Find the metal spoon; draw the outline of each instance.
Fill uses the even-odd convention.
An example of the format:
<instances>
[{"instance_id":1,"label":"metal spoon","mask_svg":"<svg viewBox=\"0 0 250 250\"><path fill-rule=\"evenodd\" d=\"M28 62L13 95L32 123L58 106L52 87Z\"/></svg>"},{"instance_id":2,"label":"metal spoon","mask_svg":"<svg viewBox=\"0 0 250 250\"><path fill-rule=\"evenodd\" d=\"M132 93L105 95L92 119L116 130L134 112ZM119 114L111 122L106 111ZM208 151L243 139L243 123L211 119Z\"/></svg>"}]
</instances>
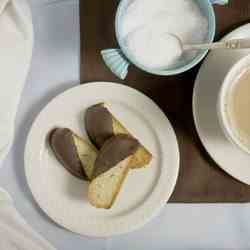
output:
<instances>
[{"instance_id":1,"label":"metal spoon","mask_svg":"<svg viewBox=\"0 0 250 250\"><path fill-rule=\"evenodd\" d=\"M234 39L226 41L216 42L212 43L194 44L183 44L182 40L177 36L173 34L169 34L174 37L175 37L179 44L182 50L182 51L191 50L202 50L225 49L250 49L250 38L242 39Z\"/></svg>"}]
</instances>

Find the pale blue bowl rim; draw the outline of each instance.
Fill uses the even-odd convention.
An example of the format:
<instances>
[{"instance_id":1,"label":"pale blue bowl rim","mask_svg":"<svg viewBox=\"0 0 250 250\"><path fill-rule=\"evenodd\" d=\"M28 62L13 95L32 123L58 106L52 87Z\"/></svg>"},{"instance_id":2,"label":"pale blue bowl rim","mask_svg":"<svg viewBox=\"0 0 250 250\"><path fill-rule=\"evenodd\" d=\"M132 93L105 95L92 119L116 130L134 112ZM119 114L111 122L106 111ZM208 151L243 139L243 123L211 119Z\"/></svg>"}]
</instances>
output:
<instances>
[{"instance_id":1,"label":"pale blue bowl rim","mask_svg":"<svg viewBox=\"0 0 250 250\"><path fill-rule=\"evenodd\" d=\"M205 50L197 55L194 59L187 64L178 68L174 69L164 70L156 70L147 68L142 65L136 61L123 44L122 38L120 36L119 32L120 28L119 21L119 17L122 13L125 1L121 0L118 6L115 19L115 32L118 43L124 55L126 56L127 60L137 67L141 69L146 72L157 75L167 76L168 75L174 75L182 73L192 68L198 64L207 54L209 50ZM206 1L208 8L208 13L210 14L208 19L209 25L208 38L207 42L213 42L215 36L216 26L216 20L214 11L212 3L208 0L204 0L204 2Z\"/></svg>"}]
</instances>

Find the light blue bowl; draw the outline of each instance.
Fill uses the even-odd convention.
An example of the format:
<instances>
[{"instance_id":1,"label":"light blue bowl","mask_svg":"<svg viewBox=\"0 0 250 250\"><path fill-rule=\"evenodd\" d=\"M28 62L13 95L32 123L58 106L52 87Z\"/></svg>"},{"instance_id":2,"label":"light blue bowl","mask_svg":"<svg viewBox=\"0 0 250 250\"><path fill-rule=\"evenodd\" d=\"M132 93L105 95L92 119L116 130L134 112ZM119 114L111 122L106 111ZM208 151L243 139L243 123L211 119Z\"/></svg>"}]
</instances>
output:
<instances>
[{"instance_id":1,"label":"light blue bowl","mask_svg":"<svg viewBox=\"0 0 250 250\"><path fill-rule=\"evenodd\" d=\"M127 0L121 0L117 10L115 21L115 30L116 36L120 49L106 49L100 52L105 63L115 75L121 79L125 79L128 72L128 67L130 63L134 65L142 70L152 74L165 76L170 75L175 75L186 71L190 69L199 63L207 54L208 50L203 50L198 53L195 58L184 64L178 65L173 68L169 69L164 69L160 70L147 68L136 61L134 57L128 51L120 34L121 28L121 23L120 21L123 14L124 9L127 5ZM228 0L196 0L199 6L203 13L208 19L208 27L207 42L213 42L215 34L216 27L216 23L215 16L212 4L219 4L223 5L228 3Z\"/></svg>"}]
</instances>

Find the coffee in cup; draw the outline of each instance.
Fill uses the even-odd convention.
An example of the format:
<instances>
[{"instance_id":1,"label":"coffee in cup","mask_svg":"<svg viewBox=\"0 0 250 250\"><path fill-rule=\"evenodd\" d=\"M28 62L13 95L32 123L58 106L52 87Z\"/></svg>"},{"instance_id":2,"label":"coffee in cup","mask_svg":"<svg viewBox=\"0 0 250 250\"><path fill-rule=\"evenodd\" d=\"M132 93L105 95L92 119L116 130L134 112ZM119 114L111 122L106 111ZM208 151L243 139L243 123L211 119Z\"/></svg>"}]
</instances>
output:
<instances>
[{"instance_id":1,"label":"coffee in cup","mask_svg":"<svg viewBox=\"0 0 250 250\"><path fill-rule=\"evenodd\" d=\"M243 150L248 153L250 153L250 55L242 59L232 67L225 79L222 86L219 97L218 104L218 113L220 122L224 132L227 138Z\"/></svg>"}]
</instances>

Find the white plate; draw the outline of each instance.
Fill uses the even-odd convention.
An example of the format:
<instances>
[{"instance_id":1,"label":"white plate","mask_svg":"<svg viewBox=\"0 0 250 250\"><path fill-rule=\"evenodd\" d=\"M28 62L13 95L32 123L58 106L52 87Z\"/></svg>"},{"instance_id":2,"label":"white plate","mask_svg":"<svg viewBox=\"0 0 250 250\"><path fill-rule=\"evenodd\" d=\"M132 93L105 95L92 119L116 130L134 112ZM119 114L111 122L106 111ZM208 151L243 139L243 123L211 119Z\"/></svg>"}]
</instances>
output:
<instances>
[{"instance_id":1,"label":"white plate","mask_svg":"<svg viewBox=\"0 0 250 250\"><path fill-rule=\"evenodd\" d=\"M44 108L37 118L32 127L27 141L25 153L25 166L27 180L35 199L44 212L60 225L74 232L84 235L98 237L105 237L129 232L142 226L158 213L169 198L175 186L179 169L179 151L175 134L167 118L154 102L144 95L134 89L118 84L104 82L106 83L93 83L81 85L67 91L57 97ZM86 199L87 183L73 177L60 165L52 154L46 142L46 138L51 129L57 126L70 128L77 133L87 138L83 120L84 112L89 106L103 101L107 102L115 115L153 154L153 160L148 168L137 170L131 170L114 205L110 210L98 209L91 206Z\"/></svg>"},{"instance_id":2,"label":"white plate","mask_svg":"<svg viewBox=\"0 0 250 250\"><path fill-rule=\"evenodd\" d=\"M196 127L201 140L207 151L217 164L229 174L244 183L250 185L250 155L243 152L230 142L227 139L224 135L217 118L216 107L218 93L224 78L231 67L241 58L249 54L250 50L218 50L210 52L203 64L197 77L194 89L193 98L193 111ZM250 37L250 24L247 24L233 31L223 39L226 39Z\"/></svg>"}]
</instances>

